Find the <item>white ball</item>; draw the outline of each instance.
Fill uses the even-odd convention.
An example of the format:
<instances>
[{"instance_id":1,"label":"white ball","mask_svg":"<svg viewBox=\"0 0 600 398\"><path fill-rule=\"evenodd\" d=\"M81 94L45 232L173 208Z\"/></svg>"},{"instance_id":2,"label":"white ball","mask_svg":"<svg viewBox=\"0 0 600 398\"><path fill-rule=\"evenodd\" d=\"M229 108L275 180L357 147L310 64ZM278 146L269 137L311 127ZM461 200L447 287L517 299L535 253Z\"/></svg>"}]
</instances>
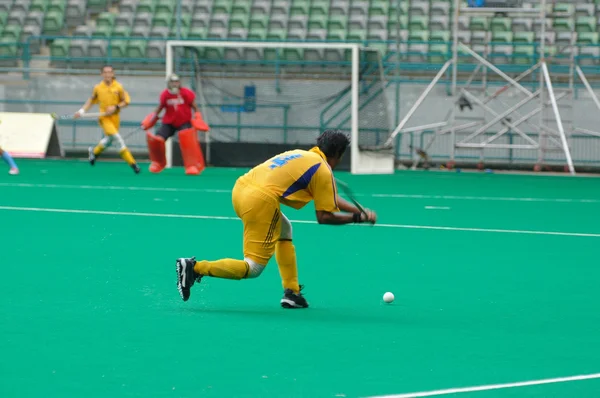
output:
<instances>
[{"instance_id":1,"label":"white ball","mask_svg":"<svg viewBox=\"0 0 600 398\"><path fill-rule=\"evenodd\" d=\"M383 300L387 303L390 303L394 301L394 294L390 292L386 292L383 296Z\"/></svg>"}]
</instances>

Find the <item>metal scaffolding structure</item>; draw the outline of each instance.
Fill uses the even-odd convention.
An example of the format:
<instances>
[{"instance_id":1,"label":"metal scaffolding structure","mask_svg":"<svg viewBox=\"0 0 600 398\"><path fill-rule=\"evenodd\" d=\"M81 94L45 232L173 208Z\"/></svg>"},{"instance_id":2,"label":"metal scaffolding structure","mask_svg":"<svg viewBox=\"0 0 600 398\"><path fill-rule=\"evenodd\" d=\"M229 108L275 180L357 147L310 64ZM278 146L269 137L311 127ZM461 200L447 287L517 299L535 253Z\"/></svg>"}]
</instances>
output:
<instances>
[{"instance_id":1,"label":"metal scaffolding structure","mask_svg":"<svg viewBox=\"0 0 600 398\"><path fill-rule=\"evenodd\" d=\"M568 121L572 128L565 129L564 121L559 108L559 101L573 98L575 73L579 78L600 111L600 103L581 69L575 62L574 40L568 46L559 51L570 50L570 61L569 88L561 90L554 89L547 62L552 57L546 57L546 18L552 16L564 16L565 13L549 13L546 4L546 0L541 0L539 8L485 8L461 7L461 0L454 0L452 59L446 62L397 126L390 138L389 145L398 134L416 132L434 129L435 133L422 150L426 152L439 136L450 134L451 138L449 168L454 167L456 151L478 149L480 156L479 166L482 167L485 149L532 150L537 151L537 160L533 170L540 171L549 153L559 153L564 156L565 168L573 175L575 171L569 145L569 137L574 132L600 137L600 133L574 127L572 118ZM539 62L515 78L510 77L485 57L459 40L459 16L464 15L493 16L498 14L509 16L526 16L539 18L541 33L539 41ZM434 122L427 125L405 128L413 115L450 67L452 75L451 93L454 99L447 102L452 104L444 121ZM460 57L467 56L477 61L477 65L464 86L458 87L457 81ZM500 77L506 84L488 95L488 71ZM539 73L538 87L532 92L519 82L536 71ZM502 101L501 96L510 90L517 90L516 95L525 97L511 106ZM471 109L478 106L484 112L482 117L464 117L459 114L466 106ZM499 138L504 136L509 132L516 135L518 142L498 143ZM521 124L527 124L530 131L537 132L537 140L523 130ZM477 73L481 73L481 85L473 87ZM535 107L524 114L520 114L526 105ZM491 104L500 105L505 109L500 111L493 108ZM416 155L412 167L416 168L420 160ZM486 41L483 54L487 56L488 43ZM458 132L466 132L467 136L459 138ZM490 131L494 131L494 135L488 136ZM538 115L539 120L531 120Z\"/></svg>"}]
</instances>

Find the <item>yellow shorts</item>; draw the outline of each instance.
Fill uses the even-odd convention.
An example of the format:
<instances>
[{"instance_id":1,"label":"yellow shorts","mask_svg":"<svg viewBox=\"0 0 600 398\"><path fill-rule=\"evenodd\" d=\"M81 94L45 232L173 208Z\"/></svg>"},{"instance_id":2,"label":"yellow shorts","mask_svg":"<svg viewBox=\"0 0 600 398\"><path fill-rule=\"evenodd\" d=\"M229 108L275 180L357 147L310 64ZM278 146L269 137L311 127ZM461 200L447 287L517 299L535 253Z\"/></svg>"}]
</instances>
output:
<instances>
[{"instance_id":1,"label":"yellow shorts","mask_svg":"<svg viewBox=\"0 0 600 398\"><path fill-rule=\"evenodd\" d=\"M275 252L275 246L280 236L281 222L281 218L280 205L276 197L271 195L248 183L238 179L232 191L232 201L235 212L242 221L244 229L243 236L243 247L244 257L252 260L262 265L266 265Z\"/></svg>"},{"instance_id":2,"label":"yellow shorts","mask_svg":"<svg viewBox=\"0 0 600 398\"><path fill-rule=\"evenodd\" d=\"M100 117L98 121L103 130L106 135L114 135L119 132L120 122L120 118L118 114L114 115Z\"/></svg>"}]
</instances>

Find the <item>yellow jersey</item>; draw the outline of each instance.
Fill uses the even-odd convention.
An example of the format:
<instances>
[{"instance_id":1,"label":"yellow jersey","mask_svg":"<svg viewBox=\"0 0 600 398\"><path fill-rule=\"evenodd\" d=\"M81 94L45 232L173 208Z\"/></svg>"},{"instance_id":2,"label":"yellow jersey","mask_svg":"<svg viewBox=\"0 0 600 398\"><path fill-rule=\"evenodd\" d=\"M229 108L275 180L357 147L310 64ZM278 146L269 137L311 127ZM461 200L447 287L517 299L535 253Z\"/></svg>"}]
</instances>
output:
<instances>
[{"instance_id":1,"label":"yellow jersey","mask_svg":"<svg viewBox=\"0 0 600 398\"><path fill-rule=\"evenodd\" d=\"M256 186L269 195L276 196L281 203L296 209L300 209L314 199L315 210L331 212L340 212L337 202L337 191L333 174L324 154L317 146L309 150L293 150L282 153L271 158L252 169L240 178L244 182Z\"/></svg>"},{"instance_id":2,"label":"yellow jersey","mask_svg":"<svg viewBox=\"0 0 600 398\"><path fill-rule=\"evenodd\" d=\"M92 104L99 104L100 112L104 112L108 106L115 106L124 100L128 105L130 102L130 96L120 83L113 79L113 80L109 86L103 81L94 86L92 96ZM115 115L119 113L118 109Z\"/></svg>"}]
</instances>

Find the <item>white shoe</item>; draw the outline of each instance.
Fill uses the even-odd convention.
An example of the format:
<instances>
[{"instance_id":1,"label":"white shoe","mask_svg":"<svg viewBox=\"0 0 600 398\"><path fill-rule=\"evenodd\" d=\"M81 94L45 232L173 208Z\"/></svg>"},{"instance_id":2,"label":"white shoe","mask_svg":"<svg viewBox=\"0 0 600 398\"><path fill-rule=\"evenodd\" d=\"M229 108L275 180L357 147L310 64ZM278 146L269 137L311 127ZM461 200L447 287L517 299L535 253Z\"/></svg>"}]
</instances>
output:
<instances>
[{"instance_id":1,"label":"white shoe","mask_svg":"<svg viewBox=\"0 0 600 398\"><path fill-rule=\"evenodd\" d=\"M17 168L10 168L9 173L11 175L18 175L19 173L19 169Z\"/></svg>"}]
</instances>

